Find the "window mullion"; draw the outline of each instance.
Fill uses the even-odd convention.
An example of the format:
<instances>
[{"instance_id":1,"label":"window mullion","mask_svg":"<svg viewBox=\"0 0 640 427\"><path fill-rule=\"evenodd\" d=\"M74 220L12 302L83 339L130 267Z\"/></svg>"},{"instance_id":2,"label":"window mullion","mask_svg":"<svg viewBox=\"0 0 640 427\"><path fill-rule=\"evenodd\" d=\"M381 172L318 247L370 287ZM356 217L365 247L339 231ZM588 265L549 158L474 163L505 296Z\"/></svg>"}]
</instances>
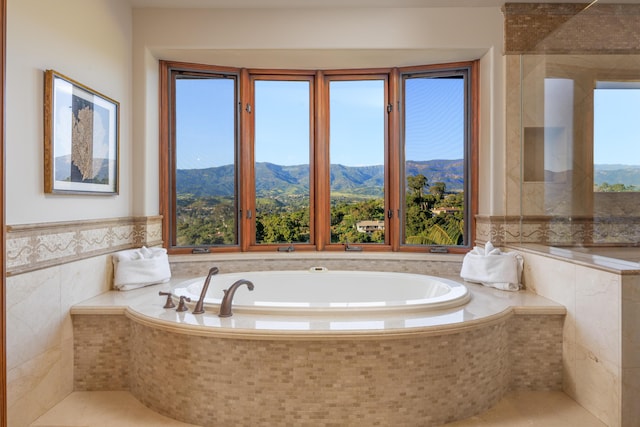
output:
<instances>
[{"instance_id":1,"label":"window mullion","mask_svg":"<svg viewBox=\"0 0 640 427\"><path fill-rule=\"evenodd\" d=\"M399 109L400 105L400 81L398 68L394 68L390 73L389 84L389 103L392 107L388 117L389 128L388 135L388 160L386 166L389 176L389 191L388 198L387 219L389 226L388 241L393 251L397 251L400 245L400 199L400 194L401 184L400 180L401 170L400 143L400 113Z\"/></svg>"},{"instance_id":2,"label":"window mullion","mask_svg":"<svg viewBox=\"0 0 640 427\"><path fill-rule=\"evenodd\" d=\"M315 139L314 162L315 190L315 205L314 210L315 216L316 244L317 250L322 251L330 240L330 236L329 219L328 215L330 207L329 198L329 156L328 137L329 125L327 120L329 116L328 105L328 86L322 71L316 72L315 115Z\"/></svg>"},{"instance_id":3,"label":"window mullion","mask_svg":"<svg viewBox=\"0 0 640 427\"><path fill-rule=\"evenodd\" d=\"M239 175L240 185L239 207L240 240L241 251L247 251L251 245L255 242L254 224L255 198L254 193L255 183L253 143L254 131L254 118L250 108L253 104L253 93L251 80L247 69L242 69L240 75L240 103L239 107L240 111L239 115L240 119L240 145L239 149L240 163L240 171Z\"/></svg>"}]
</instances>

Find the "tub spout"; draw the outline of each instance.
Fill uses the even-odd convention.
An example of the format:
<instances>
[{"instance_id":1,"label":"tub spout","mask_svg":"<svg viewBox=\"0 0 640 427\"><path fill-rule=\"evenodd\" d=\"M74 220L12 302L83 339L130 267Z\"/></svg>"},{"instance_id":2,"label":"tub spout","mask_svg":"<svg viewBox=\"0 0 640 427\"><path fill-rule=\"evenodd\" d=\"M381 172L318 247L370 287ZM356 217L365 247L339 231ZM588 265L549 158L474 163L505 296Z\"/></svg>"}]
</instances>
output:
<instances>
[{"instance_id":1,"label":"tub spout","mask_svg":"<svg viewBox=\"0 0 640 427\"><path fill-rule=\"evenodd\" d=\"M216 267L212 267L209 272L202 288L198 302L196 304L192 313L195 314L200 314L204 313L204 299L208 289L212 276L218 273L219 269Z\"/></svg>"},{"instance_id":2,"label":"tub spout","mask_svg":"<svg viewBox=\"0 0 640 427\"><path fill-rule=\"evenodd\" d=\"M240 279L234 283L226 290L224 290L224 296L220 306L219 317L228 317L232 316L232 302L235 292L240 285L246 284L249 290L251 291L255 288L251 281L243 279Z\"/></svg>"}]
</instances>

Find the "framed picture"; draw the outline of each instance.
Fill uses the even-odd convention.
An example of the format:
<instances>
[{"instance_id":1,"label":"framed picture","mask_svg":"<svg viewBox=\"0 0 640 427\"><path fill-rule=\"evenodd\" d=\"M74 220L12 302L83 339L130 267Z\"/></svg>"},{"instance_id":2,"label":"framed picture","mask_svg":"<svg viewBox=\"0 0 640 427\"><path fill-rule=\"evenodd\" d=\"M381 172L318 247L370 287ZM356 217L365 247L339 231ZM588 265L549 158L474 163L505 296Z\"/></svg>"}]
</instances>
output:
<instances>
[{"instance_id":1,"label":"framed picture","mask_svg":"<svg viewBox=\"0 0 640 427\"><path fill-rule=\"evenodd\" d=\"M108 195L118 195L119 103L53 70L46 70L45 75L44 114L44 162L45 170L44 181L45 193L101 194Z\"/></svg>"}]
</instances>

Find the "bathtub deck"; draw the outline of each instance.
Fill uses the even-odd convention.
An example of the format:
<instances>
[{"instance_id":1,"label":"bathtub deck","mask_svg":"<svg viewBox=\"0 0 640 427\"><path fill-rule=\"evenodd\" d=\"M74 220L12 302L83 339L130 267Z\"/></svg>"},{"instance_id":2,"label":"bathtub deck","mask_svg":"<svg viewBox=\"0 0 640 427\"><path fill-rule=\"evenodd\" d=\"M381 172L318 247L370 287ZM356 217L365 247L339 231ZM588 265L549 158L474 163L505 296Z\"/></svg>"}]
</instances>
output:
<instances>
[{"instance_id":1,"label":"bathtub deck","mask_svg":"<svg viewBox=\"0 0 640 427\"><path fill-rule=\"evenodd\" d=\"M107 392L74 392L34 422L30 427L79 427L83 426L102 427L114 426L125 427L197 427L192 424L188 424L173 420L158 414L145 407L128 392L120 391L109 391ZM508 394L494 407L478 416L445 425L451 427L565 427L569 426L592 427L607 427L603 423L562 392L514 392Z\"/></svg>"}]
</instances>

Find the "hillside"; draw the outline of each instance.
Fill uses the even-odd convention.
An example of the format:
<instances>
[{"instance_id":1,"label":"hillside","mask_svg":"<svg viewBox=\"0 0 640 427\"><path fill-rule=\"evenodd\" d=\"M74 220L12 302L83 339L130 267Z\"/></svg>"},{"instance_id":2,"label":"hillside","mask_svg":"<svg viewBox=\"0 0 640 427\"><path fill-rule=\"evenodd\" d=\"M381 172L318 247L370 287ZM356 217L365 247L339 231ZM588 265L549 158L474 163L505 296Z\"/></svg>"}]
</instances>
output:
<instances>
[{"instance_id":1,"label":"hillside","mask_svg":"<svg viewBox=\"0 0 640 427\"><path fill-rule=\"evenodd\" d=\"M259 195L280 194L308 194L309 188L308 175L308 165L299 165L287 166L268 163L257 163L256 170L257 191ZM229 196L233 194L233 165L199 169L177 170L177 193L189 193L199 197L206 196ZM382 189L384 182L384 169L382 165L365 166L357 167L338 165L331 165L331 189L336 192L361 195L382 196ZM412 175L422 173L428 178L429 182L445 182L448 191L463 191L463 160L434 160L422 162L409 161L406 165L406 173Z\"/></svg>"},{"instance_id":2,"label":"hillside","mask_svg":"<svg viewBox=\"0 0 640 427\"><path fill-rule=\"evenodd\" d=\"M594 167L594 180L596 185L600 185L603 183L613 184L620 183L640 187L640 165L600 165L596 164Z\"/></svg>"}]
</instances>

